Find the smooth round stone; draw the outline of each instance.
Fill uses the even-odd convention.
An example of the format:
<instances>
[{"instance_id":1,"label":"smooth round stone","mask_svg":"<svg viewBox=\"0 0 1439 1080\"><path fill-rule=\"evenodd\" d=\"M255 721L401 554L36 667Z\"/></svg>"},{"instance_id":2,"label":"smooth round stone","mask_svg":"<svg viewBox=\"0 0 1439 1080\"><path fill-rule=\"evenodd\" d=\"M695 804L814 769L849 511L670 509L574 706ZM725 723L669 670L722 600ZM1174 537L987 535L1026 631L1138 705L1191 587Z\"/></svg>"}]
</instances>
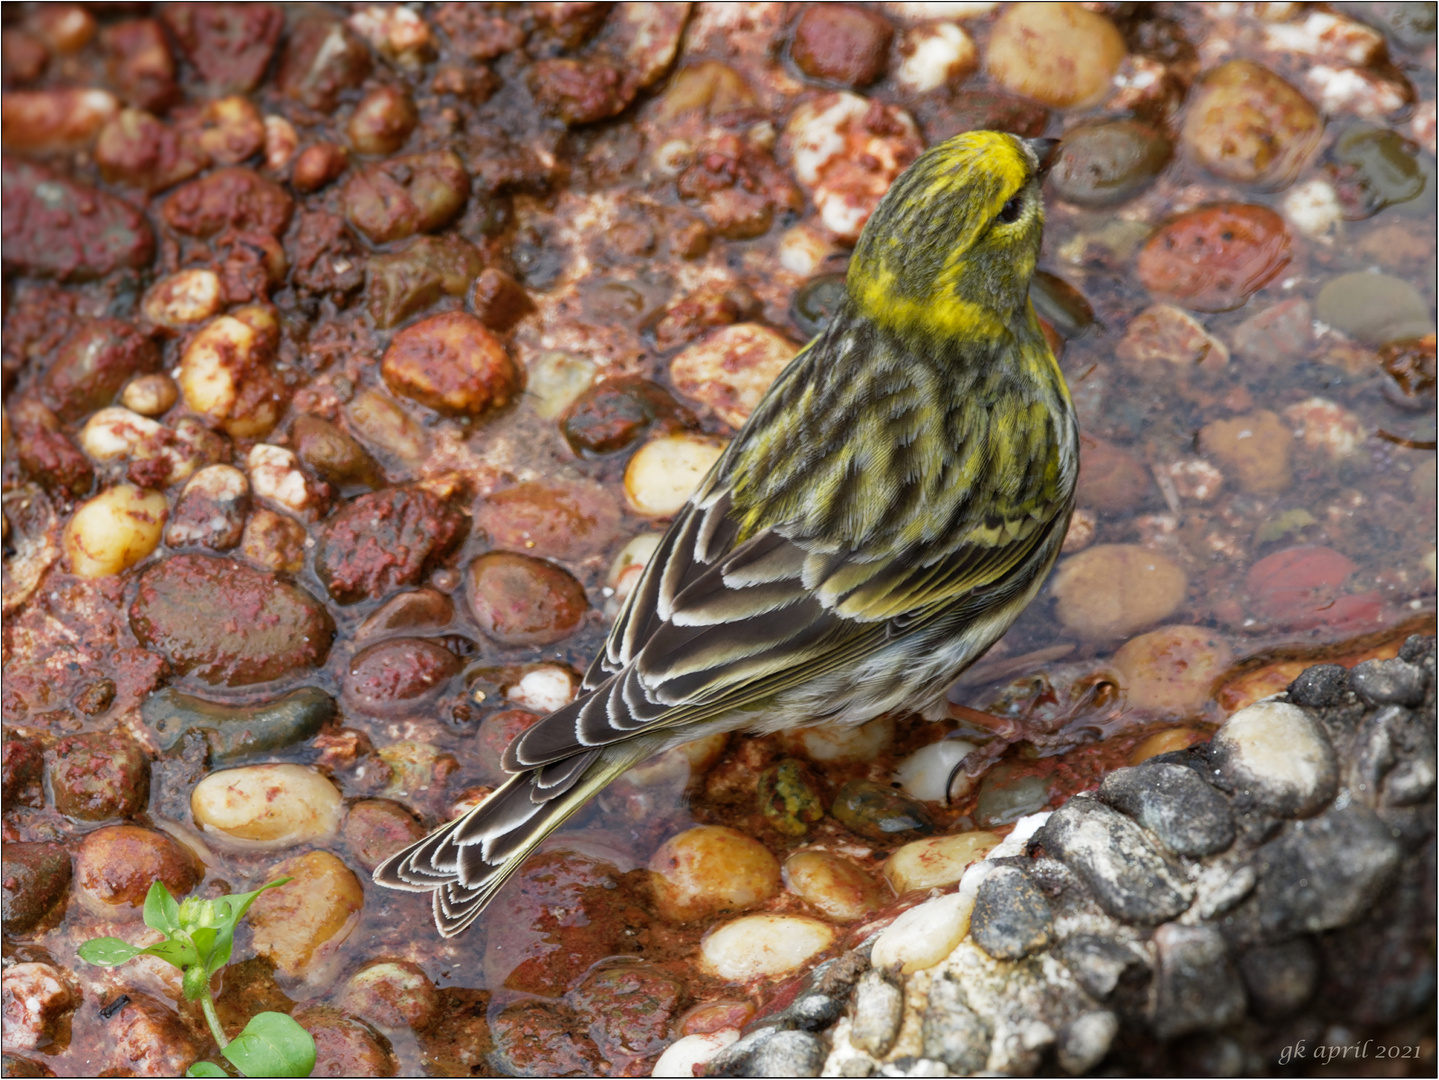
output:
<instances>
[{"instance_id":1,"label":"smooth round stone","mask_svg":"<svg viewBox=\"0 0 1439 1080\"><path fill-rule=\"evenodd\" d=\"M852 780L842 785L830 809L833 816L856 834L877 841L897 839L909 834L926 834L933 831L933 821L923 804L879 783L866 780Z\"/></svg>"},{"instance_id":2,"label":"smooth round stone","mask_svg":"<svg viewBox=\"0 0 1439 1080\"><path fill-rule=\"evenodd\" d=\"M1216 782L1228 791L1278 817L1305 817L1331 801L1337 789L1338 773L1334 752L1325 733L1301 707L1285 702L1263 701L1234 713L1214 737L1209 755L1216 770Z\"/></svg>"},{"instance_id":3,"label":"smooth round stone","mask_svg":"<svg viewBox=\"0 0 1439 1080\"><path fill-rule=\"evenodd\" d=\"M986 831L971 831L947 836L923 838L905 845L891 854L884 866L884 875L898 896L913 891L947 886L959 881L969 866L983 859L1002 839L997 833Z\"/></svg>"},{"instance_id":4,"label":"smooth round stone","mask_svg":"<svg viewBox=\"0 0 1439 1080\"><path fill-rule=\"evenodd\" d=\"M141 917L146 895L155 881L162 881L175 897L184 897L202 879L204 870L194 853L165 832L131 825L112 825L86 834L76 854L74 878L79 898L85 907L104 918L117 921Z\"/></svg>"},{"instance_id":5,"label":"smooth round stone","mask_svg":"<svg viewBox=\"0 0 1439 1080\"><path fill-rule=\"evenodd\" d=\"M1216 420L1204 426L1200 431L1199 446L1205 457L1216 459L1247 493L1258 495L1275 495L1285 491L1294 483L1290 462L1294 439L1291 427L1271 411L1262 409L1248 414Z\"/></svg>"},{"instance_id":6,"label":"smooth round stone","mask_svg":"<svg viewBox=\"0 0 1439 1080\"><path fill-rule=\"evenodd\" d=\"M279 850L305 843L322 843L337 833L343 805L341 796L334 784L314 768L284 763L247 766L213 772L198 783L191 794L191 810L196 824L209 839L219 839L232 847L251 850Z\"/></svg>"},{"instance_id":7,"label":"smooth round stone","mask_svg":"<svg viewBox=\"0 0 1439 1080\"><path fill-rule=\"evenodd\" d=\"M255 952L272 960L278 972L292 979L303 978L315 984L324 982L333 969L341 945L357 925L364 900L363 889L357 877L336 855L317 849L282 862L271 870L269 878L290 877L292 881L258 896L249 914Z\"/></svg>"},{"instance_id":8,"label":"smooth round stone","mask_svg":"<svg viewBox=\"0 0 1439 1080\"><path fill-rule=\"evenodd\" d=\"M1324 129L1323 120L1312 103L1290 84L1265 67L1248 60L1232 60L1208 72L1191 98L1181 133L1181 143L1191 158L1222 179L1282 189L1294 180L1316 150Z\"/></svg>"},{"instance_id":9,"label":"smooth round stone","mask_svg":"<svg viewBox=\"0 0 1439 1080\"><path fill-rule=\"evenodd\" d=\"M696 1075L695 1068L706 1063L739 1038L738 1029L724 1029L713 1032L687 1035L670 1044L655 1062L651 1074L655 1078L690 1078Z\"/></svg>"},{"instance_id":10,"label":"smooth round stone","mask_svg":"<svg viewBox=\"0 0 1439 1080\"><path fill-rule=\"evenodd\" d=\"M827 724L788 731L782 734L781 740L792 752L801 753L817 764L860 764L872 761L887 748L893 740L894 726L892 718L883 716L862 725L844 724Z\"/></svg>"},{"instance_id":11,"label":"smooth round stone","mask_svg":"<svg viewBox=\"0 0 1439 1080\"><path fill-rule=\"evenodd\" d=\"M1369 660L1355 666L1350 675L1350 686L1359 697L1375 705L1381 706L1391 704L1414 707L1422 703L1425 695L1426 681L1424 669L1399 658L1384 660Z\"/></svg>"},{"instance_id":12,"label":"smooth round stone","mask_svg":"<svg viewBox=\"0 0 1439 1080\"><path fill-rule=\"evenodd\" d=\"M656 907L662 916L676 922L691 921L721 912L739 910L759 904L776 894L780 886L780 867L771 852L757 841L733 829L720 826L697 826L667 840L648 861Z\"/></svg>"},{"instance_id":13,"label":"smooth round stone","mask_svg":"<svg viewBox=\"0 0 1439 1080\"><path fill-rule=\"evenodd\" d=\"M1163 131L1135 118L1085 123L1066 133L1048 178L1051 189L1062 199L1087 207L1101 207L1119 204L1140 193L1161 173L1173 153L1170 141Z\"/></svg>"},{"instance_id":14,"label":"smooth round stone","mask_svg":"<svg viewBox=\"0 0 1439 1080\"><path fill-rule=\"evenodd\" d=\"M975 744L960 739L944 738L920 748L900 763L893 774L902 791L914 798L929 802L943 802L948 796L950 781L956 768L976 749Z\"/></svg>"},{"instance_id":15,"label":"smooth round stone","mask_svg":"<svg viewBox=\"0 0 1439 1080\"><path fill-rule=\"evenodd\" d=\"M1161 762L1150 762L1141 766L1118 769L1106 777L1099 790L1099 798L1133 818L1158 837L1169 850L1181 855L1200 857L1226 850L1234 840L1235 829L1228 801L1193 770L1185 766Z\"/></svg>"},{"instance_id":16,"label":"smooth round stone","mask_svg":"<svg viewBox=\"0 0 1439 1080\"><path fill-rule=\"evenodd\" d=\"M1168 715L1191 715L1201 712L1210 699L1214 684L1230 665L1233 656L1231 648L1222 636L1205 628L1190 626L1170 626L1151 631L1129 640L1114 655L1112 663L1119 674L1128 705Z\"/></svg>"},{"instance_id":17,"label":"smooth round stone","mask_svg":"<svg viewBox=\"0 0 1439 1080\"><path fill-rule=\"evenodd\" d=\"M993 827L1009 824L1025 816L1041 810L1050 803L1050 779L1043 775L1014 775L1021 770L1017 763L1004 762L989 770L980 787L974 814L976 822L982 826Z\"/></svg>"},{"instance_id":18,"label":"smooth round stone","mask_svg":"<svg viewBox=\"0 0 1439 1080\"><path fill-rule=\"evenodd\" d=\"M1024 871L1012 866L997 866L987 875L979 887L971 916L970 935L975 943L994 959L1017 960L1046 947L1050 943L1053 929L1052 912L1042 890Z\"/></svg>"},{"instance_id":19,"label":"smooth round stone","mask_svg":"<svg viewBox=\"0 0 1439 1080\"><path fill-rule=\"evenodd\" d=\"M547 645L563 639L577 628L588 610L588 601L583 585L566 570L550 561L512 552L492 551L474 559L467 572L467 597L476 621L487 636L504 645Z\"/></svg>"},{"instance_id":20,"label":"smooth round stone","mask_svg":"<svg viewBox=\"0 0 1439 1080\"><path fill-rule=\"evenodd\" d=\"M1061 562L1049 585L1056 598L1056 614L1065 628L1087 640L1102 640L1125 637L1172 615L1184 601L1188 585L1186 573L1167 556L1138 545L1099 544L1086 549Z\"/></svg>"},{"instance_id":21,"label":"smooth round stone","mask_svg":"<svg viewBox=\"0 0 1439 1080\"><path fill-rule=\"evenodd\" d=\"M1347 218L1364 219L1392 206L1403 215L1422 216L1433 211L1435 204L1435 165L1432 158L1420 152L1418 146L1387 128L1363 127L1346 132L1336 142L1329 154L1334 185Z\"/></svg>"},{"instance_id":22,"label":"smooth round stone","mask_svg":"<svg viewBox=\"0 0 1439 1080\"><path fill-rule=\"evenodd\" d=\"M949 955L969 931L973 897L953 892L904 911L876 938L871 953L871 966L877 970L892 970L897 966L903 975L933 967Z\"/></svg>"},{"instance_id":23,"label":"smooth round stone","mask_svg":"<svg viewBox=\"0 0 1439 1080\"><path fill-rule=\"evenodd\" d=\"M1384 274L1361 271L1333 277L1320 291L1315 302L1316 314L1319 320L1367 344L1378 345L1433 333L1428 304L1421 293L1409 282Z\"/></svg>"},{"instance_id":24,"label":"smooth round stone","mask_svg":"<svg viewBox=\"0 0 1439 1080\"><path fill-rule=\"evenodd\" d=\"M1144 245L1135 264L1138 278L1153 296L1202 312L1221 312L1242 306L1249 297L1276 277L1290 262L1292 245L1283 217L1266 207L1241 203L1216 203L1185 211L1162 225Z\"/></svg>"},{"instance_id":25,"label":"smooth round stone","mask_svg":"<svg viewBox=\"0 0 1439 1080\"><path fill-rule=\"evenodd\" d=\"M836 931L830 925L811 918L781 915L759 914L739 918L719 926L706 935L701 945L701 966L712 975L732 981L778 976L794 970L815 954L821 952L832 944Z\"/></svg>"},{"instance_id":26,"label":"smooth round stone","mask_svg":"<svg viewBox=\"0 0 1439 1080\"><path fill-rule=\"evenodd\" d=\"M630 507L639 514L651 517L667 517L679 511L724 451L725 442L706 436L687 433L653 439L642 446L630 460L625 472L625 491Z\"/></svg>"},{"instance_id":27,"label":"smooth round stone","mask_svg":"<svg viewBox=\"0 0 1439 1080\"><path fill-rule=\"evenodd\" d=\"M791 304L790 314L797 325L807 336L817 335L828 325L847 297L844 273L819 275L806 282L795 294Z\"/></svg>"},{"instance_id":28,"label":"smooth round stone","mask_svg":"<svg viewBox=\"0 0 1439 1080\"><path fill-rule=\"evenodd\" d=\"M1081 457L1076 496L1078 505L1103 512L1126 513L1138 509L1155 491L1154 478L1148 468L1133 454L1107 441L1095 439L1084 446Z\"/></svg>"},{"instance_id":29,"label":"smooth round stone","mask_svg":"<svg viewBox=\"0 0 1439 1080\"><path fill-rule=\"evenodd\" d=\"M1122 34L1109 20L1074 3L1019 3L1009 6L996 21L989 42L987 61L991 76L1005 89L1059 109L1091 104L1106 93L1127 51Z\"/></svg>"},{"instance_id":30,"label":"smooth round stone","mask_svg":"<svg viewBox=\"0 0 1439 1080\"><path fill-rule=\"evenodd\" d=\"M860 867L846 859L823 850L798 851L788 857L782 867L782 875L786 888L827 918L842 922L853 922L879 908L889 897L888 891Z\"/></svg>"},{"instance_id":31,"label":"smooth round stone","mask_svg":"<svg viewBox=\"0 0 1439 1080\"><path fill-rule=\"evenodd\" d=\"M441 1003L437 989L420 966L412 962L399 960L378 960L368 963L347 979L337 1005L344 1011L359 1016L383 1029L397 1030L407 1028L422 1030L430 1026L440 1015Z\"/></svg>"}]
</instances>

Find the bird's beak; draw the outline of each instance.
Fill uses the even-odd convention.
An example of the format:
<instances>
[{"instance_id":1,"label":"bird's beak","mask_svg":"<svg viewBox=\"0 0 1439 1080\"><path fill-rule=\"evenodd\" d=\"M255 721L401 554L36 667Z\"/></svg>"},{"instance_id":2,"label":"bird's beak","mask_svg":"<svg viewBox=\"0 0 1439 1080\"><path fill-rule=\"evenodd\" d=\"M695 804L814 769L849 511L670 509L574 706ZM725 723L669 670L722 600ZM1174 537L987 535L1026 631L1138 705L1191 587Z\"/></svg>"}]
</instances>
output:
<instances>
[{"instance_id":1,"label":"bird's beak","mask_svg":"<svg viewBox=\"0 0 1439 1080\"><path fill-rule=\"evenodd\" d=\"M1037 175L1041 180L1045 177L1053 164L1061 140L1050 138L1029 138L1023 140L1035 155L1038 163Z\"/></svg>"}]
</instances>

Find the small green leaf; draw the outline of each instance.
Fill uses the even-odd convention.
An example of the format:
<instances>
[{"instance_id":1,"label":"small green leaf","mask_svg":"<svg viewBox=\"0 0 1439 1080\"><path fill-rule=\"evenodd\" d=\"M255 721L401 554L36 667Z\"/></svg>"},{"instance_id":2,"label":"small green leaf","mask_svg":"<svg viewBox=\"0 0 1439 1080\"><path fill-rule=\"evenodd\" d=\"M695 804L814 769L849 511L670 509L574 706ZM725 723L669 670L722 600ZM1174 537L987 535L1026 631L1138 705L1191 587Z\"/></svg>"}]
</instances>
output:
<instances>
[{"instance_id":1,"label":"small green leaf","mask_svg":"<svg viewBox=\"0 0 1439 1080\"><path fill-rule=\"evenodd\" d=\"M214 927L197 927L190 932L190 938L194 946L199 959L198 962L208 966L218 932Z\"/></svg>"},{"instance_id":2,"label":"small green leaf","mask_svg":"<svg viewBox=\"0 0 1439 1080\"><path fill-rule=\"evenodd\" d=\"M215 925L217 934L206 966L211 974L227 963L232 953L234 932L239 921L262 892L285 884L293 879L286 877L266 884L248 893L230 895L218 898L214 902L216 914Z\"/></svg>"},{"instance_id":3,"label":"small green leaf","mask_svg":"<svg viewBox=\"0 0 1439 1080\"><path fill-rule=\"evenodd\" d=\"M291 1077L308 1077L315 1065L316 1053L314 1041L308 1032L289 1016L275 1012L261 1012L252 1018L241 1033L224 1048L223 1055L247 1076Z\"/></svg>"},{"instance_id":4,"label":"small green leaf","mask_svg":"<svg viewBox=\"0 0 1439 1080\"><path fill-rule=\"evenodd\" d=\"M112 937L102 937L88 940L80 945L77 951L80 958L91 964L110 967L118 966L140 954L143 950L120 939Z\"/></svg>"},{"instance_id":5,"label":"small green leaf","mask_svg":"<svg viewBox=\"0 0 1439 1080\"><path fill-rule=\"evenodd\" d=\"M146 925L163 933L169 934L178 929L180 925L178 904L163 882L156 880L151 886L146 897L143 910L143 918Z\"/></svg>"},{"instance_id":6,"label":"small green leaf","mask_svg":"<svg viewBox=\"0 0 1439 1080\"><path fill-rule=\"evenodd\" d=\"M185 1074L186 1077L204 1077L208 1078L219 1077L228 1079L229 1074L217 1065L208 1061L197 1061L189 1067Z\"/></svg>"},{"instance_id":7,"label":"small green leaf","mask_svg":"<svg viewBox=\"0 0 1439 1080\"><path fill-rule=\"evenodd\" d=\"M152 945L140 950L143 954L156 956L178 968L183 969L199 962L199 957L193 946L183 940L169 939Z\"/></svg>"}]
</instances>

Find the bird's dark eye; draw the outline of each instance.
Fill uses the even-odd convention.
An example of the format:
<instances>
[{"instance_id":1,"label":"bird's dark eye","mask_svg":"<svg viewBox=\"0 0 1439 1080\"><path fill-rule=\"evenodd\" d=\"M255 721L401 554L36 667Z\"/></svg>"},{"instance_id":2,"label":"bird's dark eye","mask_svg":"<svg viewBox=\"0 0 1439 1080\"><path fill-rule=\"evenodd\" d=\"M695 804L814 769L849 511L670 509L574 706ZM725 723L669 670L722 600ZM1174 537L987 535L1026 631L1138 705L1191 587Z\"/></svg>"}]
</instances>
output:
<instances>
[{"instance_id":1,"label":"bird's dark eye","mask_svg":"<svg viewBox=\"0 0 1439 1080\"><path fill-rule=\"evenodd\" d=\"M1020 217L1023 207L1023 196L1017 194L1006 202L996 217L997 222L1008 224L1012 224Z\"/></svg>"}]
</instances>

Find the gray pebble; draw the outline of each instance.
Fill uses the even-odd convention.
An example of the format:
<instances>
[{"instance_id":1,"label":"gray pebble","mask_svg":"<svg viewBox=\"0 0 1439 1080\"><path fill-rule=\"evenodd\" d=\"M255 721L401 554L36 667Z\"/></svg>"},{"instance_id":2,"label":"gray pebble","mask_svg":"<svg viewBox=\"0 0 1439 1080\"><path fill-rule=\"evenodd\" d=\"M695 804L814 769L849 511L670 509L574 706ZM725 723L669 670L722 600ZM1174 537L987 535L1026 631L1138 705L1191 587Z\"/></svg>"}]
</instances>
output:
<instances>
[{"instance_id":1,"label":"gray pebble","mask_svg":"<svg viewBox=\"0 0 1439 1080\"><path fill-rule=\"evenodd\" d=\"M1159 962L1152 1024L1159 1039L1168 1039L1193 1032L1217 1029L1237 1021L1244 1015L1246 1000L1243 986L1229 957L1225 942L1217 930L1207 925L1183 926L1171 922L1155 930L1154 940Z\"/></svg>"},{"instance_id":2,"label":"gray pebble","mask_svg":"<svg viewBox=\"0 0 1439 1080\"><path fill-rule=\"evenodd\" d=\"M1226 922L1226 934L1243 943L1273 942L1304 933L1316 933L1346 925L1375 903L1402 860L1402 848L1387 825L1363 804L1351 803L1290 827L1289 831L1257 854L1253 863L1260 880L1246 901L1231 912Z\"/></svg>"},{"instance_id":3,"label":"gray pebble","mask_svg":"<svg viewBox=\"0 0 1439 1080\"><path fill-rule=\"evenodd\" d=\"M710 1061L706 1075L720 1077L813 1077L819 1075L825 1057L823 1045L817 1037L807 1032L766 1027L743 1036Z\"/></svg>"},{"instance_id":4,"label":"gray pebble","mask_svg":"<svg viewBox=\"0 0 1439 1080\"><path fill-rule=\"evenodd\" d=\"M878 971L870 970L858 981L854 997L854 1012L849 1039L854 1046L876 1057L882 1056L888 1052L898 1035L903 1016L904 995L902 988L891 981Z\"/></svg>"},{"instance_id":5,"label":"gray pebble","mask_svg":"<svg viewBox=\"0 0 1439 1080\"><path fill-rule=\"evenodd\" d=\"M1024 871L1011 866L999 866L990 872L979 886L971 919L971 937L980 948L996 959L1017 960L1048 946L1052 935L1052 913L1044 894Z\"/></svg>"},{"instance_id":6,"label":"gray pebble","mask_svg":"<svg viewBox=\"0 0 1439 1080\"><path fill-rule=\"evenodd\" d=\"M1326 664L1313 666L1304 670L1288 688L1288 699L1296 705L1312 707L1328 707L1341 704L1349 688L1349 670L1339 665Z\"/></svg>"},{"instance_id":7,"label":"gray pebble","mask_svg":"<svg viewBox=\"0 0 1439 1080\"><path fill-rule=\"evenodd\" d=\"M1194 770L1180 765L1147 762L1139 766L1119 769L1107 776L1098 792L1102 800L1132 817L1157 836L1166 847L1177 854L1198 857L1226 850L1233 843L1235 832L1234 823L1227 800Z\"/></svg>"},{"instance_id":8,"label":"gray pebble","mask_svg":"<svg viewBox=\"0 0 1439 1080\"><path fill-rule=\"evenodd\" d=\"M1240 802L1280 817L1302 817L1311 814L1334 798L1339 780L1334 752L1325 732L1303 708L1287 702L1272 700L1258 702L1234 713L1212 739L1210 755L1215 785L1231 793Z\"/></svg>"},{"instance_id":9,"label":"gray pebble","mask_svg":"<svg viewBox=\"0 0 1439 1080\"><path fill-rule=\"evenodd\" d=\"M801 1030L813 1031L825 1028L838 1019L844 1010L843 1002L824 994L811 991L796 998L781 1014L782 1020L781 1026L792 1026Z\"/></svg>"},{"instance_id":10,"label":"gray pebble","mask_svg":"<svg viewBox=\"0 0 1439 1080\"><path fill-rule=\"evenodd\" d=\"M1128 922L1154 925L1174 917L1186 910L1194 897L1193 887L1171 867L1141 828L1132 821L1094 798L1076 796L1052 815L1036 836L1037 843L1077 872L1106 913Z\"/></svg>"},{"instance_id":11,"label":"gray pebble","mask_svg":"<svg viewBox=\"0 0 1439 1080\"><path fill-rule=\"evenodd\" d=\"M1277 1019L1289 1015L1308 1001L1316 988L1319 972L1319 957L1313 942L1306 936L1273 945L1259 946L1248 950L1239 958L1239 968L1252 1003L1266 1018Z\"/></svg>"},{"instance_id":12,"label":"gray pebble","mask_svg":"<svg viewBox=\"0 0 1439 1080\"><path fill-rule=\"evenodd\" d=\"M969 1075L985 1069L989 1058L992 1033L988 1024L971 1009L960 982L943 976L932 983L922 1021L921 1034L924 1057L942 1062L951 1072L961 1075Z\"/></svg>"},{"instance_id":13,"label":"gray pebble","mask_svg":"<svg viewBox=\"0 0 1439 1080\"><path fill-rule=\"evenodd\" d=\"M1397 658L1386 660L1370 660L1355 666L1350 673L1350 683L1354 691L1362 698L1375 705L1393 704L1412 707L1423 702L1425 690L1425 671L1420 667Z\"/></svg>"},{"instance_id":14,"label":"gray pebble","mask_svg":"<svg viewBox=\"0 0 1439 1080\"><path fill-rule=\"evenodd\" d=\"M815 1035L800 1031L779 1031L750 1055L748 1075L756 1077L819 1077L825 1058L824 1046Z\"/></svg>"},{"instance_id":15,"label":"gray pebble","mask_svg":"<svg viewBox=\"0 0 1439 1080\"><path fill-rule=\"evenodd\" d=\"M1134 989L1142 988L1149 980L1150 974L1147 965L1131 948L1120 942L1093 934L1078 934L1066 939L1059 948L1060 957L1087 993L1099 1000L1107 1000L1122 983Z\"/></svg>"}]
</instances>

